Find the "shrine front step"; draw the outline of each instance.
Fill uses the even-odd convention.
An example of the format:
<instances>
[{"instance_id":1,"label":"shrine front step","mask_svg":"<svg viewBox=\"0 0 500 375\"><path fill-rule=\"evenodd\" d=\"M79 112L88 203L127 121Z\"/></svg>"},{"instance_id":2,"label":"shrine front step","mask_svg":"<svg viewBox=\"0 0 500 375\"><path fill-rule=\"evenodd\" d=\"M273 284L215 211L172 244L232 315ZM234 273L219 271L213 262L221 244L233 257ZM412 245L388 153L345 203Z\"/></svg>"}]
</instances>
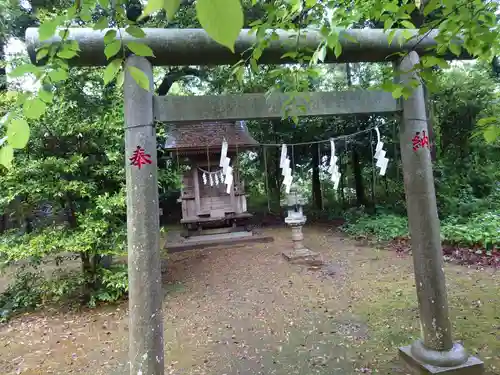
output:
<instances>
[{"instance_id":1,"label":"shrine front step","mask_svg":"<svg viewBox=\"0 0 500 375\"><path fill-rule=\"evenodd\" d=\"M231 233L246 232L252 233L244 228L246 227L238 226L240 227L232 227L210 228L204 228L200 231L196 230L191 230L186 232L184 236L188 241L190 238L205 237L208 235L214 235Z\"/></svg>"},{"instance_id":2,"label":"shrine front step","mask_svg":"<svg viewBox=\"0 0 500 375\"><path fill-rule=\"evenodd\" d=\"M245 231L241 232L236 232L216 234L211 234L195 236L192 236L185 239L180 243L167 243L165 247L168 253L173 253L185 251L201 249L218 246L231 245L250 243L264 243L273 242L274 240L273 236L263 235L257 235L251 232Z\"/></svg>"}]
</instances>

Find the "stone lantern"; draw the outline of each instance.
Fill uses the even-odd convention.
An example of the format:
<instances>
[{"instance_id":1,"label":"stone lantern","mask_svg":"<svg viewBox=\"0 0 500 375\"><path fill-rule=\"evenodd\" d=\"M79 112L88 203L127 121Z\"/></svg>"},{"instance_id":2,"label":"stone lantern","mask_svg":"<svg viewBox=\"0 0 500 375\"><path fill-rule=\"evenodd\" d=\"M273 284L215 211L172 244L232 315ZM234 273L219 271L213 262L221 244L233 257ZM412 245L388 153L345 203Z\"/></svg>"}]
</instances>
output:
<instances>
[{"instance_id":1,"label":"stone lantern","mask_svg":"<svg viewBox=\"0 0 500 375\"><path fill-rule=\"evenodd\" d=\"M289 194L281 201L281 206L287 208L287 216L285 219L285 223L292 229L292 249L284 251L283 255L288 261L297 262L317 262L318 254L306 248L303 244L304 237L302 232L302 228L307 219L303 212L303 207L308 201L297 191L296 187L292 187Z\"/></svg>"}]
</instances>

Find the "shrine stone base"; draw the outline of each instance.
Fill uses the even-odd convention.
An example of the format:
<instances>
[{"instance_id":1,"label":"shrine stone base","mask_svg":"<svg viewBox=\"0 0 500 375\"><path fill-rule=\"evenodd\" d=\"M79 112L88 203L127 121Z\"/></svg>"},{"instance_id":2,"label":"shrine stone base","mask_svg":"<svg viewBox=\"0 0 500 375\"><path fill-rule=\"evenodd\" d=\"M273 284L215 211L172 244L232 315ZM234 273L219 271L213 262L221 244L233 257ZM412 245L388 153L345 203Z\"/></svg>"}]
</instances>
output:
<instances>
[{"instance_id":1,"label":"shrine stone base","mask_svg":"<svg viewBox=\"0 0 500 375\"><path fill-rule=\"evenodd\" d=\"M415 375L426 375L430 374L451 375L484 375L484 363L476 357L470 356L464 364L458 366L445 368L427 364L416 358L413 355L411 351L411 345L399 348L399 354L401 358L410 372Z\"/></svg>"},{"instance_id":2,"label":"shrine stone base","mask_svg":"<svg viewBox=\"0 0 500 375\"><path fill-rule=\"evenodd\" d=\"M319 253L314 252L306 248L301 248L303 249L284 251L282 254L285 259L291 263L311 264L318 265L322 264L323 262Z\"/></svg>"},{"instance_id":3,"label":"shrine stone base","mask_svg":"<svg viewBox=\"0 0 500 375\"><path fill-rule=\"evenodd\" d=\"M181 233L175 233L171 232L167 234L167 240L165 246L168 253L173 253L192 250L202 250L207 248L220 247L230 247L234 245L241 245L255 243L266 243L275 241L272 236L245 231L239 232L224 233L193 236L186 238L181 235Z\"/></svg>"}]
</instances>

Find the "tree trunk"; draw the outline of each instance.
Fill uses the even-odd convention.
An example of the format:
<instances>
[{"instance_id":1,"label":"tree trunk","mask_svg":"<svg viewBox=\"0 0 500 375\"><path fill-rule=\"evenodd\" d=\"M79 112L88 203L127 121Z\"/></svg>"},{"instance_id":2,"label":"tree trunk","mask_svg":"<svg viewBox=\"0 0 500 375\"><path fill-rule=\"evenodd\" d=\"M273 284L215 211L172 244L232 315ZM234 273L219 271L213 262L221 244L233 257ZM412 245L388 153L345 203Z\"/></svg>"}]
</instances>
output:
<instances>
[{"instance_id":1,"label":"tree trunk","mask_svg":"<svg viewBox=\"0 0 500 375\"><path fill-rule=\"evenodd\" d=\"M351 155L352 155L352 159L353 173L355 182L356 198L358 206L365 205L365 207L367 202L365 194L361 168L359 154L355 147L353 149Z\"/></svg>"},{"instance_id":2,"label":"tree trunk","mask_svg":"<svg viewBox=\"0 0 500 375\"><path fill-rule=\"evenodd\" d=\"M313 152L312 163L313 163L312 170L312 194L313 204L316 209L321 210L323 206L322 197L321 185L320 176L320 170L319 165L320 161L320 157L318 152Z\"/></svg>"},{"instance_id":3,"label":"tree trunk","mask_svg":"<svg viewBox=\"0 0 500 375\"><path fill-rule=\"evenodd\" d=\"M5 67L2 66L5 59L4 46L5 48L5 40L1 38L0 39L0 92L6 91L7 89L7 80L6 71Z\"/></svg>"},{"instance_id":4,"label":"tree trunk","mask_svg":"<svg viewBox=\"0 0 500 375\"><path fill-rule=\"evenodd\" d=\"M0 234L2 234L6 231L7 227L7 216L5 213L0 215Z\"/></svg>"},{"instance_id":5,"label":"tree trunk","mask_svg":"<svg viewBox=\"0 0 500 375\"><path fill-rule=\"evenodd\" d=\"M351 87L352 85L352 74L351 67L350 63L346 63L346 82L348 87Z\"/></svg>"},{"instance_id":6,"label":"tree trunk","mask_svg":"<svg viewBox=\"0 0 500 375\"><path fill-rule=\"evenodd\" d=\"M341 204L343 208L345 205L345 190L346 186L345 179L345 172L343 166L343 153L339 153L338 159L339 171L341 175L340 182L339 181L340 192Z\"/></svg>"}]
</instances>

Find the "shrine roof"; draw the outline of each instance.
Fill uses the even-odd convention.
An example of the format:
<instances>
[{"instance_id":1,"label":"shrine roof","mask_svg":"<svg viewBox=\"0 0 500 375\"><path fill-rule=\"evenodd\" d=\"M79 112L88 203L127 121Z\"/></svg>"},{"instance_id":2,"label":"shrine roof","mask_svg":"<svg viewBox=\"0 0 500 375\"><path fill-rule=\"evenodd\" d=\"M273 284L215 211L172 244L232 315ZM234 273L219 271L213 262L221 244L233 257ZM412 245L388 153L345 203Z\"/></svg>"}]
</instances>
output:
<instances>
[{"instance_id":1,"label":"shrine roof","mask_svg":"<svg viewBox=\"0 0 500 375\"><path fill-rule=\"evenodd\" d=\"M220 150L224 137L230 149L246 149L253 148L259 144L250 134L244 121L229 122L217 121L213 122L200 122L192 123L190 122L166 125L167 137L164 148L171 151L175 150L180 151L206 151L208 147L211 151L216 150Z\"/></svg>"}]
</instances>

